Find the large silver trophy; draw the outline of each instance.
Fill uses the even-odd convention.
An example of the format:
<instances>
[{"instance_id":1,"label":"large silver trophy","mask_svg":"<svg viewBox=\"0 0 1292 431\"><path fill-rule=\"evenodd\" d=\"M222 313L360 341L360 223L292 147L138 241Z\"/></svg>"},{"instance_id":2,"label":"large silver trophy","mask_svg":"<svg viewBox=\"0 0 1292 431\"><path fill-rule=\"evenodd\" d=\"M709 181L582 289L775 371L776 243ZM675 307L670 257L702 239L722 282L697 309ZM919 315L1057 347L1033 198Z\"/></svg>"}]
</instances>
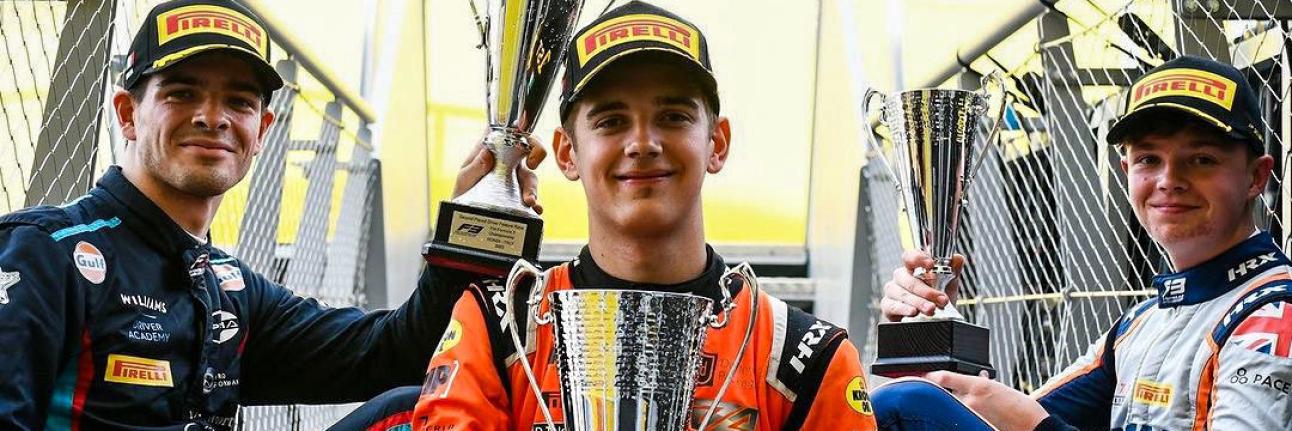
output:
<instances>
[{"instance_id":1,"label":"large silver trophy","mask_svg":"<svg viewBox=\"0 0 1292 431\"><path fill-rule=\"evenodd\" d=\"M943 291L955 279L950 260L956 251L956 238L974 174L997 135L1005 107L1003 82L994 73L982 79L983 92L993 80L1001 90L1000 109L985 143L978 141L978 125L989 109L990 102L984 93L944 89L919 89L888 95L870 90L863 101L863 109L869 111L872 100L881 100L881 122L888 130L892 145L892 159L885 158L883 150L873 138L868 139L897 185L901 209L917 247L929 254L936 261L931 271L938 289ZM873 373L890 377L917 375L936 370L946 370L975 375L983 371L995 375L989 363L988 329L966 322L951 303L930 317L920 316L899 322L879 324L877 335L877 358L872 367ZM925 276L924 271L917 271L917 276Z\"/></svg>"},{"instance_id":2,"label":"large silver trophy","mask_svg":"<svg viewBox=\"0 0 1292 431\"><path fill-rule=\"evenodd\" d=\"M751 315L743 344L714 400L703 416L692 416L693 399L703 346L709 329L724 328L735 305L726 287L732 280L741 280L750 291L751 298L757 298L759 290L755 276L746 262L729 270L721 277L720 288L724 296L719 312L715 314L712 299L689 294L647 291L600 289L561 290L544 295L545 274L521 259L508 276L505 297L508 316L515 316L514 297L523 280L533 280L527 302L529 317L539 326L553 324L556 336L555 354L561 389L564 429L575 431L684 431L689 423L705 429L732 380L749 342L749 334L757 316L757 300L751 301ZM535 396L543 399L531 367L522 354L520 362ZM517 352L524 352L515 319L509 317L506 322ZM545 403L539 403L550 430L557 428ZM544 298L551 308L540 314Z\"/></svg>"},{"instance_id":3,"label":"large silver trophy","mask_svg":"<svg viewBox=\"0 0 1292 431\"><path fill-rule=\"evenodd\" d=\"M487 0L486 17L476 16L482 39L481 47L486 50L488 132L482 144L495 155L494 169L471 189L455 199L441 203L434 238L423 249L424 256L430 264L498 276L504 276L518 258L537 259L542 233L542 221L534 211L523 204L515 171L531 149L527 137L533 129L551 87L555 81L577 22L583 0Z\"/></svg>"}]
</instances>

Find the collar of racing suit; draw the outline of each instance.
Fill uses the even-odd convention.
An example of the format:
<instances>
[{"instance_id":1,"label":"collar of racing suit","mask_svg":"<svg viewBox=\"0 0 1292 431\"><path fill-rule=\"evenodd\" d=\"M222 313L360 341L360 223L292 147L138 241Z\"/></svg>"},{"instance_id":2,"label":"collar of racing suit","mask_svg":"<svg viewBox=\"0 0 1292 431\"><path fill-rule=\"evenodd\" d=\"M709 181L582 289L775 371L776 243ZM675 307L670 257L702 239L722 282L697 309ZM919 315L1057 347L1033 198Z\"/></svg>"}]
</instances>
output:
<instances>
[{"instance_id":1,"label":"collar of racing suit","mask_svg":"<svg viewBox=\"0 0 1292 431\"><path fill-rule=\"evenodd\" d=\"M706 244L707 259L705 269L699 276L689 281L675 284L657 284L633 282L620 279L608 274L597 265L587 246L583 247L579 255L571 264L571 283L576 288L601 288L688 293L706 297L714 301L715 308L720 303L722 295L718 288L720 279L726 269L724 261L712 248ZM733 299L740 291L741 286L734 286L730 289Z\"/></svg>"},{"instance_id":2,"label":"collar of racing suit","mask_svg":"<svg viewBox=\"0 0 1292 431\"><path fill-rule=\"evenodd\" d=\"M105 202L116 207L114 212L120 214L121 221L132 230L151 247L168 255L175 255L202 245L194 237L188 234L125 177L120 167L114 165L99 179L91 194L101 197Z\"/></svg>"},{"instance_id":3,"label":"collar of racing suit","mask_svg":"<svg viewBox=\"0 0 1292 431\"><path fill-rule=\"evenodd\" d=\"M1158 293L1159 307L1174 307L1202 303L1208 301L1246 284L1259 275L1276 266L1289 264L1289 260L1278 247L1269 233L1259 232L1215 257L1201 264L1183 271L1172 273L1164 273L1154 277L1153 284Z\"/></svg>"}]
</instances>

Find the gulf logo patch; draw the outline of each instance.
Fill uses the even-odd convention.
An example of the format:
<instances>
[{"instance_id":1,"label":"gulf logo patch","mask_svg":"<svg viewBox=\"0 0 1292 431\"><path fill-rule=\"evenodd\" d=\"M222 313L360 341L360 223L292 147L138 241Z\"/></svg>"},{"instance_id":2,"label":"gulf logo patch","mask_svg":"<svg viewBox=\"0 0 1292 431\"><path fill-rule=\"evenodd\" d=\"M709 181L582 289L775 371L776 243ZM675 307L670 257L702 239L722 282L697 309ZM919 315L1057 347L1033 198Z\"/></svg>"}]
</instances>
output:
<instances>
[{"instance_id":1,"label":"gulf logo patch","mask_svg":"<svg viewBox=\"0 0 1292 431\"><path fill-rule=\"evenodd\" d=\"M105 281L107 272L106 261L99 249L89 242L81 241L76 245L73 257L73 261L81 274L86 280L94 284L100 284Z\"/></svg>"}]
</instances>

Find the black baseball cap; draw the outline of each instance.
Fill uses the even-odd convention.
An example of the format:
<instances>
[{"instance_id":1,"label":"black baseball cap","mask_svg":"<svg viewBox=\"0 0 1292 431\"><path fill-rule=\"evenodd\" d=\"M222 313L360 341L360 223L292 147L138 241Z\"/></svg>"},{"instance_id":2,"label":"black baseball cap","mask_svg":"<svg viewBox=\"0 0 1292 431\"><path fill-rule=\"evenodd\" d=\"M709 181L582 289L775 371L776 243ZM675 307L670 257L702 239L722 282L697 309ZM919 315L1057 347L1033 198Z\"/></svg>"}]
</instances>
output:
<instances>
[{"instance_id":1,"label":"black baseball cap","mask_svg":"<svg viewBox=\"0 0 1292 431\"><path fill-rule=\"evenodd\" d=\"M244 6L234 1L226 0L173 0L156 5L149 13L136 34L127 58L127 65L122 78L122 86L128 90L139 84L144 77L180 63L197 55L215 50L224 50L241 55L255 70L267 96L283 86L283 80L269 62L271 45L269 36L261 19Z\"/></svg>"},{"instance_id":2,"label":"black baseball cap","mask_svg":"<svg viewBox=\"0 0 1292 431\"><path fill-rule=\"evenodd\" d=\"M708 53L707 40L695 25L668 11L645 2L632 1L607 12L576 33L565 55L566 64L560 101L560 116L564 119L582 92L598 73L614 62L636 54L649 53L664 53L663 58L674 58L692 71L713 111L719 112L719 101L716 83Z\"/></svg>"},{"instance_id":3,"label":"black baseball cap","mask_svg":"<svg viewBox=\"0 0 1292 431\"><path fill-rule=\"evenodd\" d=\"M1261 113L1255 92L1240 71L1230 65L1195 56L1181 56L1152 69L1134 81L1127 96L1123 115L1114 123L1105 140L1110 144L1120 144L1125 135L1136 122L1145 117L1147 112L1169 110L1198 118L1207 124L1213 125L1232 139L1245 142L1261 153L1265 151L1262 136L1257 125L1261 117Z\"/></svg>"}]
</instances>

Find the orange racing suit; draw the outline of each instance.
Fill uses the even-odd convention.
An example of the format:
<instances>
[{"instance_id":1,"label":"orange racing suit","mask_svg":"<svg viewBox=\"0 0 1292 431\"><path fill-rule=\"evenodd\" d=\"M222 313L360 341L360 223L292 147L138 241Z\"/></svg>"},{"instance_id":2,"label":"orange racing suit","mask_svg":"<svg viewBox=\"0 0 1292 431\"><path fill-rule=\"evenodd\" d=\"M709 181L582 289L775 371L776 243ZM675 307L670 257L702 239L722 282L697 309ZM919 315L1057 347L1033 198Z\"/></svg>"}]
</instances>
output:
<instances>
[{"instance_id":1,"label":"orange racing suit","mask_svg":"<svg viewBox=\"0 0 1292 431\"><path fill-rule=\"evenodd\" d=\"M711 430L876 430L863 370L855 347L847 341L847 332L764 293L759 293L760 308L746 355L707 428ZM525 358L531 364L543 396L541 402L533 394L505 328L503 287L495 282L471 286L454 307L452 320L428 366L428 372L413 417L413 429L427 431L506 430L547 430L539 404L547 404L559 429L563 429L558 373L554 357L554 334L552 325L536 325L525 316L517 316L517 328L524 328ZM736 305L725 328L709 329L703 349L700 372L691 413L691 427L697 427L725 379L744 338L750 315L750 290L736 282L728 288ZM697 280L676 285L647 285L615 279L598 268L585 247L579 258L549 270L544 293L582 287L620 288L693 293L718 301L721 275L726 266L710 248L707 269ZM517 302L523 301L527 292L516 293ZM522 302L515 309L525 310Z\"/></svg>"}]
</instances>

